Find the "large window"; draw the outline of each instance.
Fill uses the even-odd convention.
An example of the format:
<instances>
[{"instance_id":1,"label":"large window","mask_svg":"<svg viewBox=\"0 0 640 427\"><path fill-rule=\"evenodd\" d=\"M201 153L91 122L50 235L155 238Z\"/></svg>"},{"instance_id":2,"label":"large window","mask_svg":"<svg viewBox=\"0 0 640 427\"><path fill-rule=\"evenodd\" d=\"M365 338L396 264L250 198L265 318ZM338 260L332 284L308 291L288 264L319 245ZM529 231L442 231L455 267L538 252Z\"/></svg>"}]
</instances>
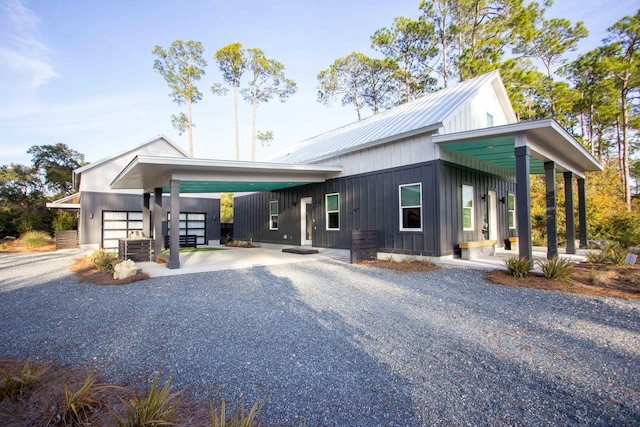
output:
<instances>
[{"instance_id":1,"label":"large window","mask_svg":"<svg viewBox=\"0 0 640 427\"><path fill-rule=\"evenodd\" d=\"M104 249L118 251L118 240L129 238L132 231L143 231L143 216L142 212L125 212L103 211L103 240L102 244Z\"/></svg>"},{"instance_id":2,"label":"large window","mask_svg":"<svg viewBox=\"0 0 640 427\"><path fill-rule=\"evenodd\" d=\"M474 187L467 185L462 185L462 207L463 231L469 231L474 230Z\"/></svg>"},{"instance_id":3,"label":"large window","mask_svg":"<svg viewBox=\"0 0 640 427\"><path fill-rule=\"evenodd\" d=\"M278 230L278 201L271 201L269 202L270 210L270 216L269 225L270 223L269 229L272 230Z\"/></svg>"},{"instance_id":4,"label":"large window","mask_svg":"<svg viewBox=\"0 0 640 427\"><path fill-rule=\"evenodd\" d=\"M421 183L413 183L415 184L400 185L399 197L400 213L400 230L417 231L422 231L422 216L421 212L422 198Z\"/></svg>"},{"instance_id":5,"label":"large window","mask_svg":"<svg viewBox=\"0 0 640 427\"><path fill-rule=\"evenodd\" d=\"M507 200L508 212L508 219L509 229L514 229L516 228L515 203L515 195L513 194L508 194Z\"/></svg>"},{"instance_id":6,"label":"large window","mask_svg":"<svg viewBox=\"0 0 640 427\"><path fill-rule=\"evenodd\" d=\"M333 194L327 194L325 198L326 216L326 230L339 230L340 226L339 221L339 196L338 192Z\"/></svg>"}]
</instances>

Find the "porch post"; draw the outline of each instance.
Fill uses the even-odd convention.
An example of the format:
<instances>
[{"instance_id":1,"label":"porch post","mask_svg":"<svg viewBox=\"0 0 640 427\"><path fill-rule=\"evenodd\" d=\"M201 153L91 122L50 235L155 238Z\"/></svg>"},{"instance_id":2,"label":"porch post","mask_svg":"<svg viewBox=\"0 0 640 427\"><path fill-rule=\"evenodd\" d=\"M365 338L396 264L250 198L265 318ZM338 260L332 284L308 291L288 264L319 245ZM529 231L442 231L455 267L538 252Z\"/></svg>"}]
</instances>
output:
<instances>
[{"instance_id":1,"label":"porch post","mask_svg":"<svg viewBox=\"0 0 640 427\"><path fill-rule=\"evenodd\" d=\"M162 224L164 216L164 213L162 205L162 188L154 188L153 222L153 234L152 234L154 241L154 255L151 261L158 261L158 254L161 254L163 246Z\"/></svg>"},{"instance_id":2,"label":"porch post","mask_svg":"<svg viewBox=\"0 0 640 427\"><path fill-rule=\"evenodd\" d=\"M547 259L551 259L558 255L557 219L556 180L556 167L555 162L544 162L545 174L546 202L547 247Z\"/></svg>"},{"instance_id":3,"label":"porch post","mask_svg":"<svg viewBox=\"0 0 640 427\"><path fill-rule=\"evenodd\" d=\"M578 189L578 193L579 227L579 238L580 242L579 245L580 249L588 249L587 223L586 202L586 183L584 178L577 178Z\"/></svg>"},{"instance_id":4,"label":"porch post","mask_svg":"<svg viewBox=\"0 0 640 427\"><path fill-rule=\"evenodd\" d=\"M170 182L170 206L171 208L170 229L169 233L170 237L170 253L169 262L166 266L170 269L179 269L180 267L179 251L180 247L179 245L180 219L180 181L171 179Z\"/></svg>"},{"instance_id":5,"label":"porch post","mask_svg":"<svg viewBox=\"0 0 640 427\"><path fill-rule=\"evenodd\" d=\"M517 226L519 245L519 256L532 259L532 242L531 235L532 231L530 211L531 211L530 188L530 148L526 146L515 147L516 169L516 204Z\"/></svg>"},{"instance_id":6,"label":"porch post","mask_svg":"<svg viewBox=\"0 0 640 427\"><path fill-rule=\"evenodd\" d=\"M574 195L573 179L574 177L572 172L564 172L565 202L566 232L566 238L567 242L566 251L567 254L576 254L575 239L575 218Z\"/></svg>"},{"instance_id":7,"label":"porch post","mask_svg":"<svg viewBox=\"0 0 640 427\"><path fill-rule=\"evenodd\" d=\"M143 225L142 230L145 236L152 236L151 224L150 217L150 193L146 192L143 195Z\"/></svg>"}]
</instances>

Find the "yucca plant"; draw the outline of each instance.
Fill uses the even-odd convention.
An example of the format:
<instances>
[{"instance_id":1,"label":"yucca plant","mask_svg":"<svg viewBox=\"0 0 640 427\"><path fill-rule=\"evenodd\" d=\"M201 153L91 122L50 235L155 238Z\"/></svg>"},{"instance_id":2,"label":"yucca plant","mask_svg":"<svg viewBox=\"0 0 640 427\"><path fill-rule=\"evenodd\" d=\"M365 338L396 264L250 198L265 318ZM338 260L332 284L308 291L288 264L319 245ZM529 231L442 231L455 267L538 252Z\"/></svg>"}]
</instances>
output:
<instances>
[{"instance_id":1,"label":"yucca plant","mask_svg":"<svg viewBox=\"0 0 640 427\"><path fill-rule=\"evenodd\" d=\"M41 377L51 366L44 364L32 364L30 356L19 369L13 369L12 367L0 368L1 381L0 384L0 401L21 395L29 385L36 383L39 383Z\"/></svg>"},{"instance_id":2,"label":"yucca plant","mask_svg":"<svg viewBox=\"0 0 640 427\"><path fill-rule=\"evenodd\" d=\"M530 259L523 257L518 258L512 257L505 260L505 265L510 274L517 278L522 278L527 276L533 267L533 263Z\"/></svg>"},{"instance_id":3,"label":"yucca plant","mask_svg":"<svg viewBox=\"0 0 640 427\"><path fill-rule=\"evenodd\" d=\"M548 260L537 261L537 264L544 276L548 279L553 279L562 281L566 281L570 277L573 266L570 260L554 256L552 259Z\"/></svg>"},{"instance_id":4,"label":"yucca plant","mask_svg":"<svg viewBox=\"0 0 640 427\"><path fill-rule=\"evenodd\" d=\"M211 427L260 427L264 425L256 419L258 414L263 409L264 404L260 405L259 402L255 402L249 412L245 414L245 402L242 398L240 409L239 407L228 420L226 417L226 407L225 400L222 398L219 412L214 409L212 403L210 406L210 410L212 422Z\"/></svg>"},{"instance_id":5,"label":"yucca plant","mask_svg":"<svg viewBox=\"0 0 640 427\"><path fill-rule=\"evenodd\" d=\"M161 389L158 389L158 378L157 374L153 381L151 389L146 397L141 397L136 395L128 401L126 401L120 398L125 408L125 419L116 415L116 425L120 427L152 427L177 425L179 421L175 415L180 403L177 399L182 392L170 393L170 387L171 379L170 377Z\"/></svg>"}]
</instances>

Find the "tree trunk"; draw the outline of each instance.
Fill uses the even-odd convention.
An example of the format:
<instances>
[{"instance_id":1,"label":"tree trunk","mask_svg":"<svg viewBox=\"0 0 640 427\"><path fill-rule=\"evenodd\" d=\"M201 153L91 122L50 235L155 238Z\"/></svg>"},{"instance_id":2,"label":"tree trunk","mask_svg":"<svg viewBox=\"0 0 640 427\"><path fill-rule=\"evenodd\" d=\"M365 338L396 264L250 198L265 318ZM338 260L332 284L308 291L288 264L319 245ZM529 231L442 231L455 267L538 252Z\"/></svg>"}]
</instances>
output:
<instances>
[{"instance_id":1,"label":"tree trunk","mask_svg":"<svg viewBox=\"0 0 640 427\"><path fill-rule=\"evenodd\" d=\"M239 126L238 102L238 82L234 80L234 103L235 125L236 151L236 160L240 160L240 149Z\"/></svg>"},{"instance_id":2,"label":"tree trunk","mask_svg":"<svg viewBox=\"0 0 640 427\"><path fill-rule=\"evenodd\" d=\"M629 156L628 120L628 113L626 93L626 80L624 87L621 91L621 103L622 121L621 125L622 137L622 169L625 201L628 211L631 211L630 177Z\"/></svg>"},{"instance_id":3,"label":"tree trunk","mask_svg":"<svg viewBox=\"0 0 640 427\"><path fill-rule=\"evenodd\" d=\"M254 83L253 93L252 120L252 161L255 161L256 143L257 129L256 116L258 103L257 98L257 88Z\"/></svg>"},{"instance_id":4,"label":"tree trunk","mask_svg":"<svg viewBox=\"0 0 640 427\"><path fill-rule=\"evenodd\" d=\"M188 115L188 121L189 143L189 153L190 157L193 157L193 148L192 127L193 129L192 122L192 104L191 99L187 97Z\"/></svg>"}]
</instances>

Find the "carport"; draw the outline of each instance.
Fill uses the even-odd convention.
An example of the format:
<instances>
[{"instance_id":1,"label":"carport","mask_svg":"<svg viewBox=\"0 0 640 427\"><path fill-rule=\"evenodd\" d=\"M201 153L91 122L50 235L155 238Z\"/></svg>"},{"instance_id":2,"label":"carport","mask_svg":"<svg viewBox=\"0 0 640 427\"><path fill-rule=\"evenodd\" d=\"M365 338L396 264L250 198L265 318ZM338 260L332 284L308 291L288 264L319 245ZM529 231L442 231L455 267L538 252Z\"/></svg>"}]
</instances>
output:
<instances>
[{"instance_id":1,"label":"carport","mask_svg":"<svg viewBox=\"0 0 640 427\"><path fill-rule=\"evenodd\" d=\"M151 231L150 194L154 194L154 210L156 217L163 218L166 210L162 205L162 194L170 194L169 212L180 212L180 193L256 192L277 190L312 183L320 182L339 176L343 168L336 166L320 166L314 165L212 160L208 159L149 156L136 156L118 175L111 184L111 189L143 190L143 230L154 236L154 253L159 254L162 249L162 221L154 220ZM180 269L179 248L179 215L171 215L169 222L170 257L166 267L172 269Z\"/></svg>"},{"instance_id":2,"label":"carport","mask_svg":"<svg viewBox=\"0 0 640 427\"><path fill-rule=\"evenodd\" d=\"M576 227L574 209L574 179L577 179L578 198L579 234L580 248L587 248L586 189L586 172L602 171L603 167L587 150L553 119L545 119L435 136L433 141L446 151L451 152L490 164L515 177L516 181L516 225L519 242L519 255L532 259L532 239L530 181L530 174L545 174L546 199L547 257L552 258L558 254L558 239L556 173L563 173L565 188L565 197L567 254L575 254Z\"/></svg>"}]
</instances>

